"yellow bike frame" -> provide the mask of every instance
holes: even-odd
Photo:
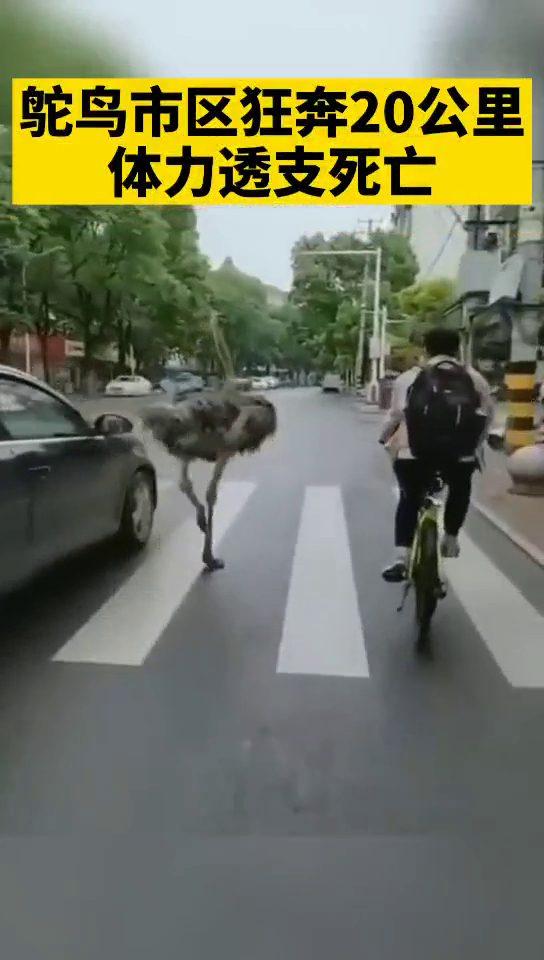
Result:
[[[413,575],[415,570],[421,559],[421,531],[425,522],[429,520],[435,524],[439,532],[440,528],[440,512],[442,508],[442,503],[441,498],[427,494],[425,498],[424,505],[420,510],[415,534],[411,549],[408,567],[408,581],[413,584]],[[437,567],[439,580],[443,580],[443,563],[440,551],[437,551]]]

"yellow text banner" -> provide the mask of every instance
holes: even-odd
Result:
[[[532,92],[530,79],[101,79],[91,80],[54,78],[13,80],[13,203],[30,205],[199,204],[229,205],[260,204],[531,204],[532,185]]]

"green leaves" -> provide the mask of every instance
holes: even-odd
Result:
[[[364,255],[364,251],[382,247],[382,261],[380,295],[381,302],[391,303],[393,294],[407,284],[413,283],[417,272],[417,262],[406,239],[393,233],[376,232],[367,242],[354,233],[339,233],[328,240],[321,234],[301,238],[295,245],[292,252],[293,282],[290,299],[300,312],[299,332],[305,339],[300,345],[312,358],[315,365],[323,372],[328,369],[352,369],[357,351],[361,318],[363,290],[366,263],[366,307],[364,320],[367,336],[370,329],[375,277],[375,257]]]
[[[222,319],[223,331],[236,366],[240,370],[278,363],[282,356],[288,334],[286,326],[278,309],[270,306],[268,288],[256,278],[243,273],[227,258],[220,268],[210,272],[209,281],[212,303]]]
[[[130,346],[135,348],[141,366],[162,360],[171,348],[184,350],[195,343],[195,327],[201,327],[208,315],[207,262],[199,251],[195,216],[192,208],[165,209],[141,207],[94,208],[90,207],[11,207],[11,159],[0,162],[0,329],[4,354],[12,331],[17,328],[30,329],[42,336],[61,330],[84,342],[85,362],[89,366],[97,349],[116,343],[120,367],[124,367]]]
[[[424,281],[411,285],[400,291],[394,299],[392,315],[399,314],[407,319],[406,326],[397,326],[395,331],[399,336],[402,332],[406,338],[421,343],[422,336],[429,327],[446,321],[444,317],[444,310],[454,302],[456,295],[456,287],[453,281],[446,278],[437,278],[432,280]]]
[[[42,338],[59,330],[84,343],[84,365],[89,369],[97,352],[115,343],[121,369],[126,366],[131,347],[140,369],[148,370],[165,359],[171,350],[197,362],[208,372],[217,360],[209,323],[212,308],[219,311],[231,352],[239,368],[282,363],[284,352],[289,352],[290,318],[284,318],[277,305],[285,296],[238,270],[230,260],[214,272],[199,249],[196,216],[192,207],[62,207],[27,208],[11,206],[11,170],[9,157],[0,164],[0,349],[5,350],[13,329],[30,329]]]

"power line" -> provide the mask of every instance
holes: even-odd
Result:
[[[453,205],[447,205],[449,210],[451,211],[458,223],[466,233],[468,230],[465,223]]]
[[[439,261],[443,254],[452,235],[456,225],[456,220],[454,219],[447,234],[445,239],[436,256],[421,279],[422,281],[426,280],[429,275]]]

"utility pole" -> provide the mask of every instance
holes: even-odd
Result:
[[[375,248],[376,258],[375,280],[374,291],[373,328],[370,354],[371,356],[371,376],[369,394],[369,398],[371,402],[377,402],[379,383],[378,379],[379,369],[378,365],[380,354],[380,301],[381,279],[381,269],[382,249],[379,245]]]
[[[355,360],[354,381],[355,388],[362,386],[362,378],[363,356],[367,300],[368,277],[369,271],[369,260],[365,259],[363,279],[362,283],[360,320],[356,361]]]
[[[371,239],[374,222],[374,219],[358,219],[356,224],[356,228],[355,235],[358,236],[362,234],[361,240],[362,239],[368,243]],[[361,225],[361,228],[358,226]]]
[[[379,253],[376,257],[376,264],[374,294],[373,325],[370,348],[371,370],[369,397],[371,401],[377,402],[379,384],[381,357],[379,304],[381,277],[381,248],[378,247]],[[359,334],[358,355],[359,364],[357,369],[359,373],[357,383],[362,386],[362,362],[364,342],[364,331],[366,315],[366,293],[368,278],[368,264],[365,262],[364,291],[362,302],[361,325]],[[373,229],[375,224],[374,219],[357,219],[357,226],[361,225],[363,229],[356,233],[362,233],[362,239],[367,242],[371,242]]]
[[[385,374],[385,365],[387,345],[387,334],[388,316],[387,305],[382,305],[381,322],[380,348],[379,367],[379,379],[381,380]]]
[[[376,265],[375,272],[373,322],[373,334],[371,340],[370,350],[372,365],[372,373],[370,387],[370,399],[376,401],[378,388],[378,361],[380,353],[380,300],[382,247],[379,246],[365,249],[337,250],[309,250],[299,251],[297,256],[308,256],[312,257],[321,256],[353,256],[374,257]],[[364,335],[364,317],[363,319],[363,337]],[[363,276],[363,284],[365,283]]]
[[[413,323],[413,318],[406,314],[402,314],[395,319],[388,317],[387,305],[383,305],[381,313],[381,333],[380,337],[381,341],[380,362],[380,380],[385,374],[385,362],[387,355],[387,330],[390,324],[404,324],[408,321]]]

